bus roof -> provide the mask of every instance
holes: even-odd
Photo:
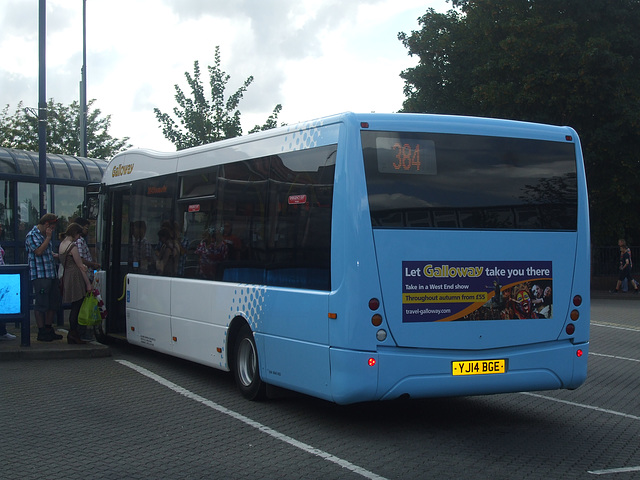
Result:
[[[394,130],[407,132],[428,131],[434,133],[452,133],[491,136],[500,136],[561,141],[566,142],[569,136],[577,142],[577,134],[569,127],[562,127],[511,120],[477,117],[412,113],[372,113],[360,114],[346,112],[339,114],[315,119],[204,145],[173,152],[161,152],[145,149],[130,149],[115,156],[109,163],[104,176],[104,184],[115,184],[182,171],[193,170],[209,166],[320,146],[338,142],[339,124],[346,124],[357,130],[364,128],[371,130]],[[222,155],[212,153],[225,150]]]

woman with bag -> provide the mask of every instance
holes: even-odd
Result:
[[[87,274],[87,268],[83,263],[77,247],[76,242],[83,232],[83,228],[79,225],[71,222],[66,231],[61,237],[61,242],[59,248],[59,260],[64,269],[63,275],[61,280],[62,288],[62,299],[63,303],[71,303],[71,308],[69,316],[69,322],[70,326],[67,340],[69,344],[82,344],[86,343],[81,339],[79,332],[78,315],[84,299],[87,292],[92,292],[92,287]]]

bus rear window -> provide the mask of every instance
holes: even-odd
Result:
[[[403,228],[562,230],[577,230],[577,191],[575,145],[571,143],[500,137],[448,134],[412,133],[362,131],[364,161],[372,226],[380,228]]]

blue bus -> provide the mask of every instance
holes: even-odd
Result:
[[[589,282],[590,256],[587,190],[579,137],[572,128],[494,119],[420,114],[360,114],[346,113],[171,153],[131,150],[114,156],[106,169],[100,195],[99,245],[104,269],[96,275],[109,309],[104,334],[123,337],[131,343],[231,372],[242,394],[249,399],[263,398],[268,384],[343,404],[379,400],[576,388],[586,379],[590,315]]]

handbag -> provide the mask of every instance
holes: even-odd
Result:
[[[100,308],[98,304],[99,302],[93,292],[87,292],[79,311],[78,318],[78,324],[86,326],[92,326],[100,324],[102,319]]]

